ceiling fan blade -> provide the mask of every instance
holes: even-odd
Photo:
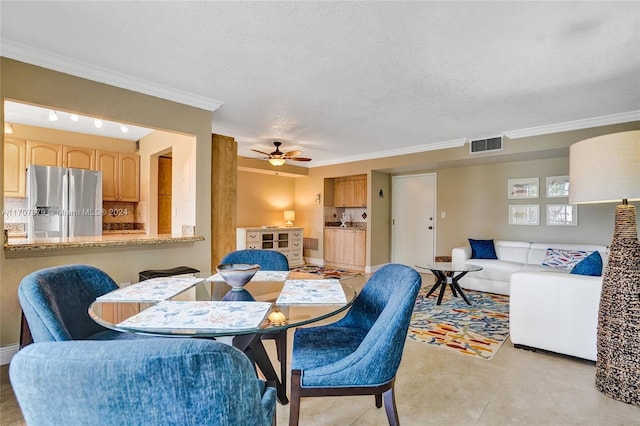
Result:
[[[313,160],[311,158],[299,157],[287,157],[288,160],[299,161],[309,161]]]
[[[271,154],[261,151],[255,149],[251,149],[252,151],[268,156],[272,155]]]
[[[296,150],[292,150],[294,151],[289,151],[284,154],[287,157],[293,157],[298,156],[302,154],[302,151]]]

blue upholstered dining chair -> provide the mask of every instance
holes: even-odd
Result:
[[[395,376],[400,363],[414,305],[421,283],[421,276],[410,267],[397,264],[389,264],[376,271],[367,282],[345,317],[332,324],[307,328],[298,328],[294,335],[291,380],[290,425],[298,425],[301,397],[357,395],[375,395],[376,407],[381,408],[383,398],[389,425],[399,424],[394,393]]]
[[[34,343],[19,351],[11,361],[9,372],[12,386],[26,422],[29,426],[50,425],[268,425],[275,424],[276,390],[258,379],[248,358],[236,348],[219,342],[203,339],[175,338],[150,338],[142,340],[112,341],[73,341]]]
[[[273,271],[289,271],[289,266],[288,261],[286,256],[279,252],[271,250],[252,249],[234,251],[227,254],[220,260],[220,264],[259,264],[262,270]],[[276,345],[276,351],[281,370],[280,375],[282,385],[286,387],[287,367],[286,359],[287,355],[287,331],[283,330],[275,333],[265,333],[261,335],[261,340],[274,340]]]
[[[88,313],[89,306],[98,297],[118,288],[117,284],[103,271],[93,266],[76,264],[53,267],[36,271],[24,277],[19,284],[18,297],[34,342],[73,340],[107,340],[146,337],[130,333],[123,333],[107,329],[93,321]]]

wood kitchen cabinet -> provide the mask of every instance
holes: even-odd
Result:
[[[36,165],[60,167],[63,166],[63,146],[58,144],[54,144],[32,141],[27,141],[27,165]]]
[[[4,150],[4,197],[17,197],[24,198],[26,195],[26,141],[22,140],[6,138]]]
[[[103,188],[103,200],[108,201],[139,202],[139,189],[140,183],[139,166],[140,160],[139,155],[96,150],[96,169],[102,172]]]
[[[361,269],[366,265],[366,230],[338,228],[325,228],[324,233],[324,263],[341,267]]]
[[[78,169],[95,170],[96,166],[95,157],[96,153],[95,149],[63,145],[63,167],[77,168]]]
[[[338,178],[334,179],[334,207],[366,207],[367,203],[367,184],[366,175],[357,175]]]

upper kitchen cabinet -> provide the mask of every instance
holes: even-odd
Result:
[[[27,165],[36,165],[60,167],[63,166],[63,146],[58,144],[52,144],[48,143],[31,141],[27,141]]]
[[[4,197],[26,197],[26,141],[22,140],[6,138],[4,150]]]
[[[71,146],[64,145],[63,148],[63,166],[66,167],[90,170],[96,170],[95,155],[95,151],[94,149]]]
[[[334,207],[367,207],[367,184],[366,175],[356,175],[354,176],[347,176],[334,179]]]
[[[102,172],[103,186],[103,200],[108,201],[139,202],[139,197],[140,175],[139,170],[140,160],[139,155],[96,150],[96,169]]]

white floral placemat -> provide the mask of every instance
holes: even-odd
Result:
[[[335,279],[321,279],[317,280],[287,280],[276,302],[277,305],[296,304],[333,304],[346,303],[346,297],[339,280]]]
[[[162,277],[160,278],[155,278],[143,281],[115,290],[97,298],[98,301],[125,302],[156,302],[166,300],[204,280],[202,278],[186,277]]]
[[[286,280],[289,274],[289,271],[276,271],[258,270],[254,276],[252,277],[251,282],[282,282]],[[223,278],[217,272],[216,274],[208,278],[207,277],[207,281],[224,282]]]
[[[264,302],[212,301],[164,301],[154,305],[118,324],[124,328],[132,328],[138,330],[148,329],[157,331],[184,330],[209,331],[232,330],[248,330],[258,328],[271,308],[271,303]]]

